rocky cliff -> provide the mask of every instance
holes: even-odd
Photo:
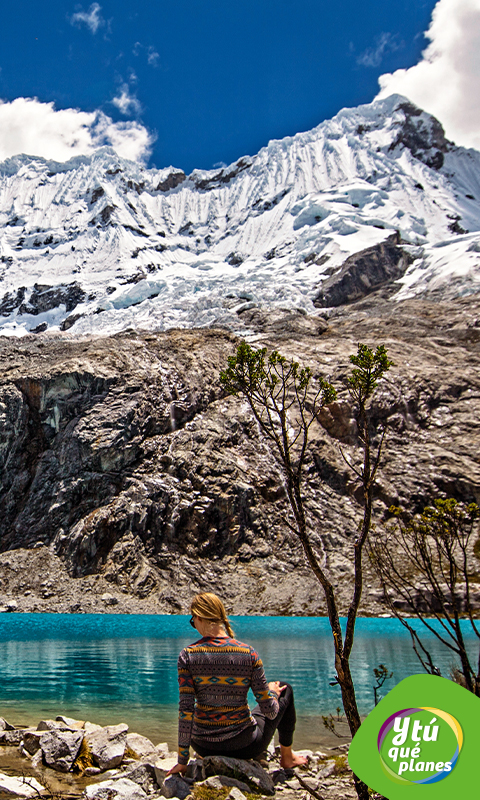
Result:
[[[217,377],[239,339],[223,330],[173,330],[161,333],[123,332],[112,337],[71,339],[48,334],[0,340],[2,367],[0,390],[0,605],[16,601],[18,610],[186,612],[192,592],[214,590],[222,595],[233,613],[312,614],[325,612],[323,597],[286,525],[287,507],[281,476],[272,452],[260,435],[247,405],[241,399],[224,396]],[[349,369],[348,358],[359,341],[386,345],[395,365],[376,393],[372,409],[375,428],[387,427],[386,447],[376,488],[375,517],[380,526],[391,503],[419,508],[439,493],[480,502],[480,300],[474,295],[447,303],[410,300],[394,304],[375,292],[350,306],[341,306],[323,317],[245,307],[237,310],[238,328],[255,332],[252,340],[311,366],[316,374],[328,374],[339,389],[339,401],[323,412],[313,432],[305,471],[309,520],[315,544],[331,571],[344,603],[349,596],[352,540],[361,514],[356,483],[340,453],[340,443],[349,457],[355,458],[355,428],[344,382]],[[368,570],[362,613],[382,612],[378,589]]]

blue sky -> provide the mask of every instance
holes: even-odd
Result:
[[[305,130],[334,115],[341,108],[371,101],[378,94],[378,76],[417,65],[427,44],[424,33],[429,27],[435,0],[344,0],[334,3],[317,0],[276,1],[270,0],[239,0],[235,3],[216,0],[182,0],[127,3],[121,0],[79,4],[55,0],[19,0],[4,5],[0,33],[0,99],[6,104],[18,98],[37,98],[40,103],[54,103],[54,109],[77,109],[83,112],[101,112],[116,123],[133,123],[124,129],[134,131],[146,128],[151,138],[150,166],[164,167],[171,164],[188,171],[234,161],[243,155],[255,153],[270,140]],[[5,137],[17,117],[0,118]],[[23,143],[21,126],[35,127],[35,121],[20,124],[18,136]]]

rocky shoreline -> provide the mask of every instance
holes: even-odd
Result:
[[[308,758],[307,766],[290,770],[281,769],[278,761],[279,748],[271,744],[267,753],[258,761],[245,761],[233,758],[215,757],[191,759],[185,776],[166,776],[177,760],[177,753],[169,751],[167,743],[156,744],[138,733],[130,732],[125,724],[103,726],[58,715],[55,720],[41,720],[36,727],[17,728],[0,717],[0,795],[2,799],[45,797],[70,798],[81,797],[85,800],[156,800],[164,797],[181,800],[244,800],[280,795],[281,800],[306,800],[307,796],[327,800],[348,800],[356,797],[347,758],[348,744],[313,752],[309,750],[296,751]],[[16,755],[16,760],[10,759],[11,766],[7,768],[8,759],[3,756],[4,752]]]

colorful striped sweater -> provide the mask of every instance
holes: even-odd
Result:
[[[279,712],[277,696],[269,691],[261,659],[253,648],[230,637],[204,637],[181,651],[178,661],[178,676],[180,697],[179,712],[178,763],[188,764],[190,745],[192,738],[205,747],[220,748],[223,742],[250,728],[254,730],[256,723],[250,712],[247,701],[247,692],[251,688],[263,714],[272,720]]]

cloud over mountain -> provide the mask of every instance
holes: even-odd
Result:
[[[438,117],[444,126],[448,137],[460,145],[480,149],[480,107],[478,100],[480,89],[480,0],[438,0],[433,12],[431,24],[425,35],[431,41],[418,64],[408,69],[400,69],[391,74],[383,74],[379,80],[381,90],[378,97],[382,98],[395,93],[405,95],[418,105]]]
[[[21,153],[25,153],[59,161],[63,161],[78,155],[87,155],[104,145],[111,145],[120,156],[134,161],[145,162],[148,158],[153,141],[153,137],[145,127],[136,121],[115,122],[101,111],[85,112],[73,108],[57,110],[53,103],[42,103],[38,99],[20,97],[10,102],[0,101],[0,160]]]

